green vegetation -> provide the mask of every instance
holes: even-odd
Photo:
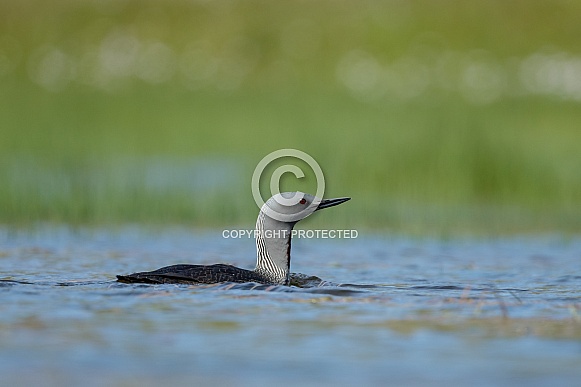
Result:
[[[316,158],[325,173],[328,196],[353,196],[350,204],[312,220],[310,225],[365,226],[415,232],[464,232],[581,231],[581,51],[579,47],[581,4],[567,1],[490,1],[486,3],[401,1],[386,2],[326,1],[287,3],[259,1],[164,2],[148,1],[62,1],[0,1],[0,223],[12,224],[51,221],[78,223],[147,222],[193,224],[203,226],[251,223],[257,211],[249,186],[254,167],[266,154],[281,148],[298,148]],[[286,175],[282,188],[314,190],[314,178],[308,172],[304,183]]]

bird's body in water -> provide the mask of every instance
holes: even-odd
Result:
[[[225,264],[203,265],[180,264],[164,267],[154,271],[134,273],[127,275],[117,275],[118,281],[129,283],[146,283],[161,284],[165,283],[208,284],[227,282],[235,282],[239,283],[252,282],[266,284],[289,285],[291,281],[290,274],[290,256],[292,231],[295,224],[315,211],[337,205],[345,202],[351,198],[328,199],[324,200],[311,195],[298,192],[278,194],[269,199],[262,207],[257,220],[255,233],[257,250],[257,262],[255,270],[248,270]]]

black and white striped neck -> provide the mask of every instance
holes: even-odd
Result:
[[[256,267],[254,271],[263,276],[273,283],[288,285],[290,268],[290,258],[292,231],[295,222],[285,222],[274,220],[261,211],[256,222],[256,236],[257,258]]]

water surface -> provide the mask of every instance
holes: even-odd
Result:
[[[114,275],[146,270],[176,263],[229,263],[248,268],[254,265],[255,253],[252,239],[223,239],[221,231],[203,231],[180,228],[148,229],[133,227],[76,230],[46,226],[29,232],[0,229],[0,372],[3,385],[159,385],[163,383],[231,385],[270,385],[288,383],[307,385],[449,384],[496,385],[574,385],[581,381],[581,239],[550,236],[450,240],[414,239],[361,232],[357,240],[294,240],[292,270],[325,279],[324,286],[305,288],[268,286],[252,284],[225,284],[208,286],[117,284]]]

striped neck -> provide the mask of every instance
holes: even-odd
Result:
[[[255,271],[268,279],[274,283],[288,285],[290,268],[290,256],[292,231],[294,223],[281,222],[268,217],[265,213],[261,211],[256,222],[256,233],[257,261]]]

